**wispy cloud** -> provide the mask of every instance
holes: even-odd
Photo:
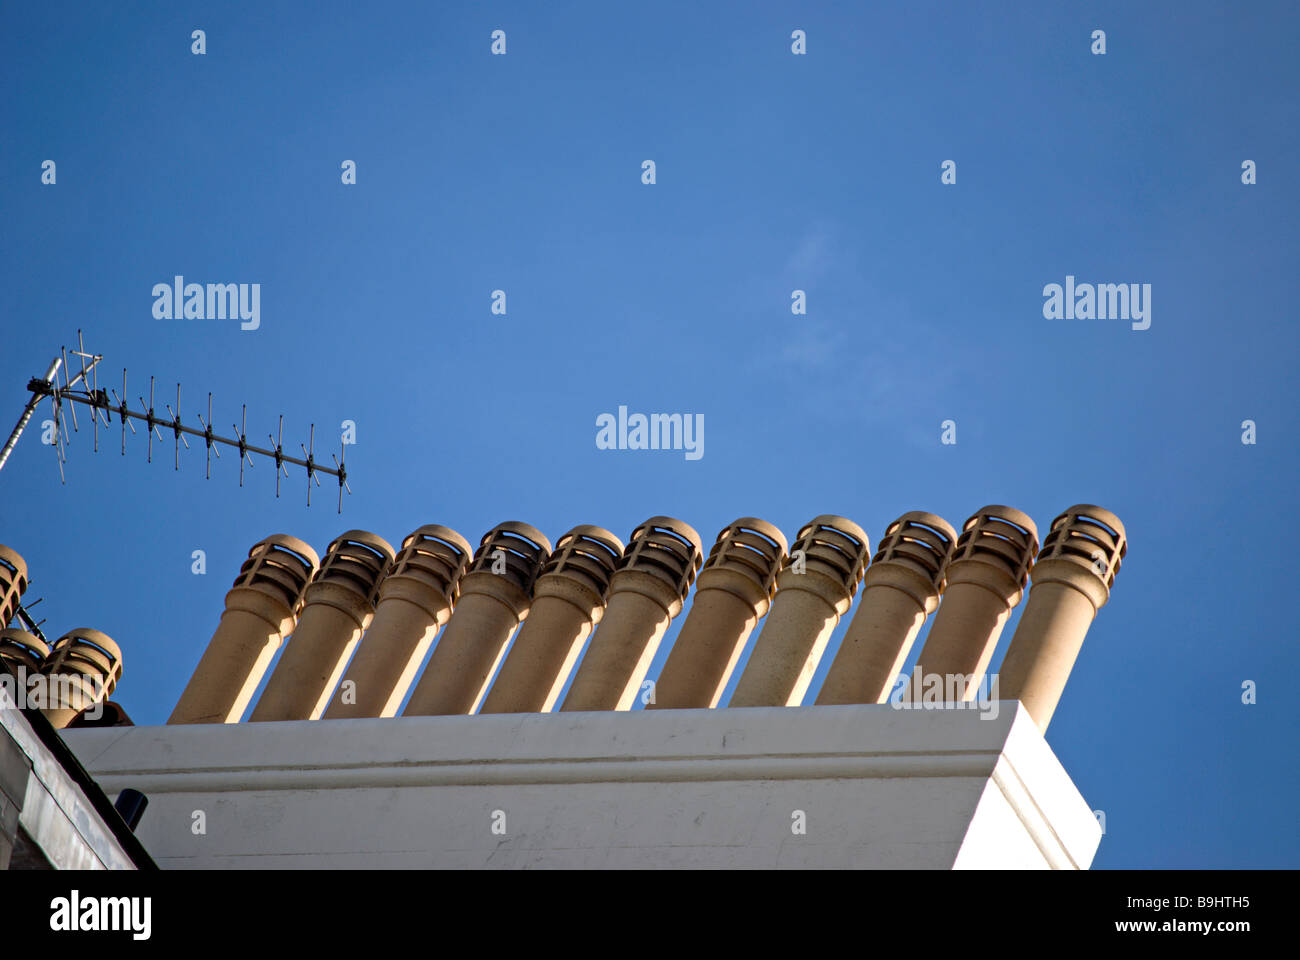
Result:
[[[813,222],[797,240],[782,267],[783,286],[808,292],[808,314],[788,316],[773,336],[756,343],[749,368],[779,385],[783,396],[800,410],[836,410],[847,420],[869,428],[889,423],[898,426],[935,416],[943,388],[959,371],[955,347],[936,325],[916,316],[908,293],[880,283],[833,222]]]
[[[834,267],[839,256],[840,247],[836,238],[834,226],[826,221],[812,226],[802,237],[784,265],[783,274],[791,283],[808,283],[824,276]]]

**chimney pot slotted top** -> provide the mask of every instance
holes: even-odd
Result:
[[[372,607],[376,602],[379,585],[396,557],[391,545],[380,536],[367,531],[353,529],[341,534],[330,543],[325,557],[313,579],[312,584],[328,582],[342,586],[358,594]]]
[[[0,628],[11,621],[16,614],[18,604],[28,585],[28,575],[27,566],[21,555],[7,546],[0,544]]]
[[[457,531],[439,524],[427,524],[418,528],[405,538],[402,546],[383,579],[406,578],[415,580],[431,588],[453,605],[458,598],[460,582],[472,559],[473,550],[468,541]]]
[[[549,539],[536,528],[520,521],[506,521],[495,526],[483,536],[470,568],[470,572],[485,571],[492,572],[498,550],[503,552],[505,563],[505,575],[527,594],[531,595],[533,585],[552,549]]]
[[[864,576],[869,552],[869,538],[863,529],[853,521],[837,515],[821,515],[810,521],[801,528],[790,551],[791,559],[796,552],[803,551],[805,563],[821,569],[844,589],[849,599],[854,596]],[[787,560],[788,568],[794,560]]]
[[[45,659],[50,655],[50,647],[33,634],[23,629],[2,629],[0,633],[0,660],[15,666],[23,665],[29,673],[40,673]]]
[[[577,525],[560,537],[554,550],[543,566],[539,576],[563,575],[577,578],[604,600],[613,574],[625,547],[621,540],[611,532],[597,525]]]
[[[1069,560],[1089,569],[1101,579],[1107,590],[1111,588],[1127,550],[1127,541],[1124,526],[1117,516],[1104,508],[1089,504],[1079,504],[1069,508],[1054,519],[1038,556],[1038,561],[1054,558]]]
[[[275,596],[287,606],[292,615],[296,615],[301,609],[305,589],[319,569],[319,556],[309,545],[295,537],[283,534],[273,534],[260,541],[250,549],[232,588],[247,587],[261,590]]]
[[[898,562],[912,569],[927,579],[937,591],[942,589],[945,569],[954,551],[958,536],[954,528],[942,518],[934,514],[921,511],[912,511],[902,515],[889,525],[872,560],[873,565],[888,562]]]
[[[54,645],[42,666],[42,672],[48,675],[78,676],[83,677],[99,674],[103,684],[102,690],[104,699],[111,695],[122,675],[123,663],[121,651],[117,644],[103,632],[90,628],[78,628],[65,633]]]
[[[653,575],[667,582],[677,594],[679,600],[684,601],[703,561],[702,543],[698,534],[689,524],[671,517],[657,516],[644,521],[632,532],[629,542],[618,562],[617,570],[637,570]]]
[[[1002,570],[1011,577],[1022,591],[1025,586],[1039,546],[1036,526],[1031,518],[1021,511],[1004,505],[988,505],[977,511],[965,521],[949,565],[962,561],[975,561],[985,563]]]
[[[773,525],[756,517],[741,517],[720,531],[703,566],[703,570],[723,568],[732,569],[754,580],[770,603],[775,593],[777,576],[787,557],[788,543],[783,533]]]

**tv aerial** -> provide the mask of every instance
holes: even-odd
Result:
[[[54,358],[43,377],[31,377],[26,386],[31,395],[16,426],[0,451],[0,470],[4,465],[42,399],[49,397],[53,406],[55,437],[61,482],[66,482],[64,467],[69,436],[63,410],[66,404],[75,432],[80,432],[75,411],[78,405],[90,407],[95,451],[99,451],[98,428],[109,426],[115,413],[121,423],[121,453],[126,454],[126,430],[137,433],[134,421],[148,426],[147,461],[152,462],[152,439],[164,440],[164,432],[171,434],[174,442],[174,469],[179,470],[179,451],[182,444],[189,450],[188,436],[203,440],[206,456],[205,478],[210,478],[212,456],[219,458],[222,446],[239,450],[241,488],[245,469],[254,467],[253,455],[272,459],[275,465],[276,497],[280,496],[280,477],[290,477],[286,464],[306,468],[307,504],[311,503],[312,484],[321,485],[318,473],[335,477],[338,484],[338,511],[341,515],[343,492],[351,493],[345,466],[346,444],[341,442],[340,456],[333,458],[334,468],[319,464],[314,457],[314,423],[310,428],[308,445],[299,444],[303,452],[302,459],[283,451],[283,414],[276,435],[269,434],[270,448],[250,443],[246,432],[247,408],[244,404],[239,427],[232,424],[234,439],[216,434],[213,429],[212,395],[209,391],[206,420],[202,413],[196,415],[202,430],[181,423],[180,383],[176,387],[175,409],[168,403],[164,404],[168,416],[160,416],[155,406],[155,378],[151,375],[148,404],[138,395],[140,409],[131,409],[127,402],[126,371],[123,367],[121,393],[101,389],[98,384],[98,367],[104,356],[84,351],[82,331],[78,329],[77,350],[62,348],[59,356]],[[70,378],[68,356],[80,360],[80,371]]]

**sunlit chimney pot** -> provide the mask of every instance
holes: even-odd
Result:
[[[786,564],[777,579],[777,593],[765,623],[729,703],[732,707],[800,705],[831,634],[849,606],[863,576],[869,550],[868,535],[855,523],[840,516],[826,515],[813,519],[800,530]]]
[[[532,610],[522,626],[483,703],[481,713],[551,712],[593,627],[603,616],[610,582],[625,545],[610,531],[591,525],[579,525],[562,536],[534,585]]]
[[[225,600],[225,608],[212,638],[170,716],[168,723],[238,723],[282,642],[292,630],[303,603],[303,594],[320,564],[316,552],[302,540],[286,535],[271,535],[253,546]]]
[[[512,521],[499,524],[484,535],[468,572],[461,578],[461,597],[403,711],[403,716],[469,714],[481,700],[515,630],[530,614],[533,585],[550,552],[552,544],[540,531],[526,523]]]
[[[921,652],[907,695],[911,700],[919,702],[941,686],[946,701],[951,691],[953,698],[962,702],[974,699],[1009,613],[1020,602],[1038,544],[1036,524],[1025,513],[1006,506],[991,505],[983,508],[966,520],[945,574],[946,583],[941,604]]]
[[[448,527],[433,524],[420,527],[408,536],[380,585],[375,614],[324,714],[324,718],[394,717],[439,629],[448,621],[459,594],[459,585],[474,552],[466,539]]]
[[[1001,697],[1021,701],[1042,732],[1046,731],[1089,628],[1098,610],[1108,601],[1111,588],[1127,550],[1125,529],[1117,516],[1102,508],[1087,504],[1074,506],[1054,519],[1033,569],[1029,598],[999,671]]]
[[[740,518],[720,532],[701,570],[690,609],[657,680],[654,699],[647,704],[647,709],[716,708],[754,626],[769,610],[776,588],[776,577],[786,557],[787,540],[778,528],[758,518]]]
[[[672,517],[652,517],[635,529],[611,579],[607,608],[602,623],[593,636],[560,710],[567,711],[630,710],[669,623],[681,612],[683,603],[702,562],[702,544],[694,528]]]
[[[317,573],[305,591],[303,609],[296,626],[250,717],[251,722],[319,719],[359,639],[374,615],[379,585],[394,558],[393,548],[384,539],[366,531],[350,530],[332,541]]]
[[[925,619],[937,608],[946,566],[958,535],[944,519],[926,512],[908,512],[890,524],[865,575],[862,597],[816,699],[817,704],[885,703]]]

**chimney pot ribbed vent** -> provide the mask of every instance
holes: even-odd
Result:
[[[707,559],[703,565],[703,569],[725,568],[734,570],[754,580],[770,602],[775,593],[777,576],[786,556],[788,544],[784,535],[777,527],[758,518],[744,516],[720,531]]]
[[[632,569],[642,571],[661,578],[674,589],[680,601],[684,601],[702,563],[702,543],[698,534],[689,524],[671,517],[660,516],[650,518],[633,531],[628,545],[617,565],[617,570]]]
[[[890,523],[866,572],[862,598],[817,696],[817,704],[884,703],[926,618],[936,608],[945,584],[945,574],[958,534],[944,519],[928,512],[911,511]]]
[[[304,606],[291,636],[249,718],[253,722],[319,719],[356,646],[375,613],[380,586],[396,555],[392,547],[384,538],[364,530],[349,530],[331,541],[318,572],[306,589]]]
[[[405,577],[416,580],[430,587],[453,605],[459,595],[460,580],[471,562],[473,550],[468,541],[456,531],[438,524],[429,524],[418,528],[405,538],[402,547],[385,578]]]
[[[836,515],[823,515],[815,518],[799,530],[797,538],[790,552],[792,558],[799,551],[803,551],[808,570],[817,569],[844,587],[850,599],[854,596],[864,574],[869,550],[869,540],[864,530],[851,520]],[[794,560],[787,559],[787,566]]]
[[[46,674],[101,674],[105,681],[104,696],[111,694],[122,674],[122,656],[120,648],[110,637],[100,631],[88,627],[67,632],[55,643],[42,668]]]
[[[922,575],[938,591],[942,590],[944,570],[954,551],[957,534],[948,522],[934,514],[918,511],[906,513],[890,524],[878,545],[878,549],[872,560],[873,565],[891,561],[899,563]]]
[[[5,662],[12,668],[25,667],[29,673],[37,673],[41,671],[44,662],[50,652],[50,647],[33,634],[25,630],[17,629],[0,629],[0,662]]]
[[[1028,576],[1038,549],[1037,529],[1032,519],[1017,509],[1000,505],[989,505],[980,509],[965,522],[950,563],[962,560],[976,560],[1002,569],[1023,589],[1028,581]]]
[[[275,533],[254,545],[225,599],[225,606],[218,626],[175,707],[167,723],[223,723],[238,722],[283,639],[293,628],[304,606],[306,591],[319,569],[319,556],[309,545],[292,536]]]
[[[0,544],[0,628],[9,623],[15,616],[18,604],[28,585],[27,568],[25,561],[17,552]]]
[[[1070,507],[1054,519],[1038,556],[1039,561],[1051,558],[1067,559],[1082,565],[1098,575],[1108,590],[1113,586],[1114,580],[1127,550],[1126,536],[1123,525],[1113,513],[1095,505],[1083,504]]]
[[[354,591],[370,607],[375,606],[380,583],[395,558],[393,548],[381,537],[364,530],[349,530],[330,543],[325,557],[312,583],[333,583]]]
[[[100,631],[88,628],[82,628],[67,632],[56,642],[42,667],[42,672],[48,676],[62,678],[66,685],[64,689],[72,697],[71,702],[52,702],[42,710],[56,728],[62,729],[80,712],[95,703],[104,701],[111,695],[122,675],[122,657],[120,649],[112,639]]]
[[[1089,629],[1099,609],[1108,602],[1114,579],[1127,546],[1123,525],[1114,514],[1095,505],[1083,504],[1071,507],[1054,519],[1034,568],[1028,602],[1000,668],[1004,696],[1021,701],[1041,731],[1046,732]]]
[[[484,535],[470,567],[470,572],[483,570],[491,572],[497,551],[503,551],[505,560],[505,575],[526,593],[530,594],[534,583],[551,551],[551,543],[538,529],[524,522],[509,521],[497,525]]]
[[[232,587],[250,587],[272,595],[286,605],[295,617],[301,610],[305,588],[319,569],[319,556],[309,545],[295,537],[282,534],[276,534],[267,537],[252,547]]]
[[[606,529],[592,525],[579,525],[562,535],[543,567],[539,576],[563,574],[577,579],[588,586],[602,600],[606,597],[611,578],[625,549],[618,537]]]

